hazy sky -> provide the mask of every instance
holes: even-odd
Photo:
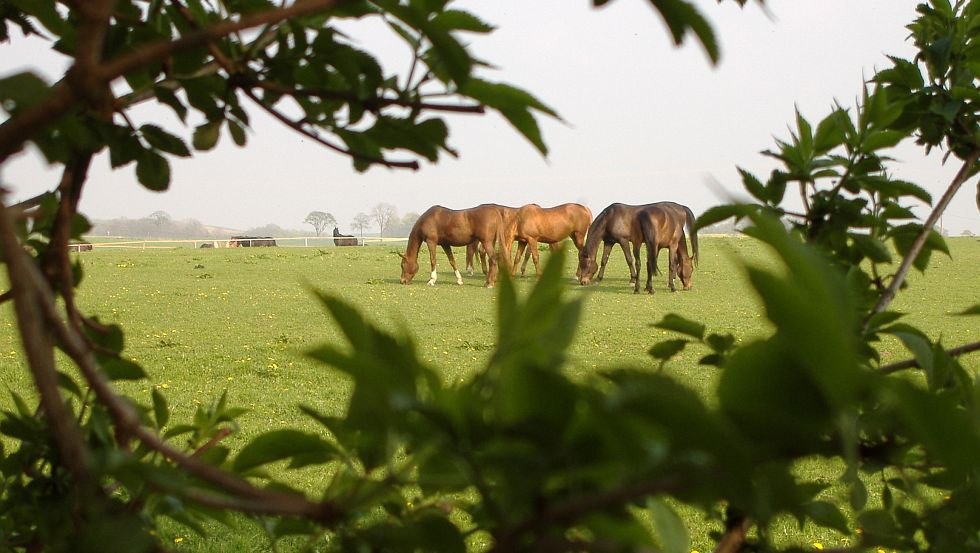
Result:
[[[450,116],[450,144],[461,154],[413,172],[375,168],[363,175],[352,171],[349,161],[285,129],[253,108],[248,148],[239,150],[226,135],[217,150],[187,159],[172,159],[172,186],[165,194],[146,192],[136,183],[132,166],[111,172],[106,156],[95,162],[80,209],[91,218],[142,217],[161,209],[176,219],[192,218],[211,225],[241,229],[274,223],[286,228],[313,229],[302,222],[313,209],[333,213],[346,233],[357,212],[368,213],[378,202],[394,203],[400,214],[423,211],[434,203],[458,209],[489,201],[514,206],[532,202],[547,206],[570,201],[585,203],[595,214],[611,202],[644,203],[669,199],[689,205],[697,213],[725,200],[709,182],[715,180],[730,194],[742,195],[736,166],[745,167],[764,179],[775,163],[758,152],[774,147],[774,137],[788,138],[795,106],[814,124],[828,114],[834,101],[853,107],[863,81],[877,69],[891,66],[885,55],[912,56],[905,26],[914,19],[917,0],[768,0],[769,16],[753,2],[742,9],[732,2],[697,1],[715,28],[723,52],[719,66],[711,67],[699,45],[691,40],[674,49],[659,16],[643,0],[621,0],[596,11],[588,1],[548,0],[468,0],[456,3],[499,28],[488,37],[467,35],[473,55],[496,64],[484,77],[524,87],[558,111],[564,121],[540,120],[551,153],[543,158],[499,116]],[[923,185],[937,200],[958,168],[953,158],[946,167],[935,153],[927,159],[920,148],[911,143],[899,149],[895,176]],[[18,200],[52,188],[58,178],[32,153],[20,155],[0,176]],[[968,228],[980,234],[974,178],[959,193],[942,221],[953,236]],[[43,45],[0,45],[0,77],[31,63],[57,69],[59,63],[46,61]],[[382,56],[389,70],[402,72],[411,58],[400,44],[369,29],[358,32],[363,47]],[[166,128],[189,139],[191,131],[166,115]]]

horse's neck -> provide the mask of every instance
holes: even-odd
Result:
[[[605,229],[608,223],[608,218],[604,210],[596,220],[594,224],[590,226],[585,243],[584,249],[590,257],[596,257],[596,253],[605,233]]]
[[[408,245],[407,246],[405,256],[411,258],[417,257],[421,246],[422,241],[420,234],[413,232],[409,237]]]

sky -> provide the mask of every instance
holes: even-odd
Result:
[[[718,36],[722,59],[712,67],[699,44],[689,37],[681,48],[675,48],[658,14],[643,0],[619,0],[597,10],[586,0],[464,0],[454,3],[498,28],[490,36],[464,35],[472,54],[495,65],[480,76],[525,88],[558,112],[562,119],[539,118],[549,154],[543,157],[498,115],[449,115],[450,145],[461,154],[456,158],[446,157],[415,172],[377,168],[357,174],[347,159],[310,142],[252,108],[248,147],[238,149],[226,135],[215,150],[186,159],[171,159],[172,185],[164,194],[146,191],[136,182],[133,166],[112,171],[105,155],[95,161],[80,207],[90,219],[139,218],[161,209],[176,219],[196,219],[207,225],[243,230],[272,223],[288,229],[313,229],[302,222],[311,210],[333,213],[342,231],[350,233],[352,218],[382,202],[394,205],[400,214],[420,213],[434,204],[460,209],[491,201],[505,205],[583,203],[596,214],[610,202],[639,203],[670,200],[688,205],[697,213],[743,195],[737,166],[764,178],[777,165],[760,151],[775,148],[775,139],[788,139],[797,108],[814,125],[829,113],[834,103],[853,107],[867,78],[890,65],[887,54],[910,58],[915,50],[906,39],[919,0],[768,0],[765,10],[753,1],[741,9],[732,1],[695,0]],[[909,142],[896,149],[893,176],[920,184],[938,200],[958,168],[954,157],[944,165],[939,151],[925,157],[922,148]],[[59,176],[30,149],[6,165],[0,177],[16,202],[54,187]],[[0,45],[0,78],[29,67],[49,76],[57,75],[64,63],[47,52],[45,44],[20,40],[18,30],[12,44]],[[368,25],[349,29],[364,49],[377,53],[389,71],[405,72],[411,55],[401,44]],[[967,229],[980,234],[975,177],[960,190],[943,218],[943,227],[953,236]],[[162,120],[167,129],[190,140],[191,131],[167,113],[148,106],[137,116]],[[916,207],[924,220],[929,208]]]

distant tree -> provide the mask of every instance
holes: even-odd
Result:
[[[397,220],[397,210],[394,205],[382,202],[378,204],[372,209],[371,216],[378,225],[380,235],[383,236],[393,222]]]
[[[968,237],[976,235],[969,229],[966,229],[961,232],[961,236],[966,236]]]
[[[323,230],[331,226],[336,227],[337,223],[336,219],[332,214],[320,211],[311,211],[303,222],[313,226],[317,236],[320,236]]]
[[[371,225],[370,219],[368,215],[362,212],[356,215],[353,220],[351,224],[352,229],[358,231],[361,237],[363,237],[363,233],[365,229],[369,228]]]
[[[420,216],[417,212],[410,212],[402,216],[397,224],[393,225],[392,232],[394,236],[407,236]]]
[[[167,212],[160,210],[154,212],[147,216],[147,218],[159,226],[171,221],[172,218]]]

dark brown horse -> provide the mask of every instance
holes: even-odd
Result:
[[[687,252],[687,246],[684,233],[684,219],[678,216],[672,207],[666,206],[660,203],[636,210],[636,222],[647,250],[647,279],[645,291],[653,294],[652,276],[657,273],[656,260],[660,249],[667,248],[669,253],[668,258],[669,271],[668,284],[670,290],[675,292],[674,278],[679,275],[684,289],[688,291],[691,287],[691,278],[693,271],[692,261]],[[639,293],[639,278],[637,278],[634,287],[634,292]],[[634,251],[638,263],[639,257],[639,247],[635,244]]]
[[[636,219],[636,214],[638,210],[654,205],[662,206],[680,220],[690,234],[693,251],[693,259],[696,264],[699,255],[697,235],[694,229],[695,218],[692,211],[687,207],[673,202],[658,202],[654,204],[634,205],[615,203],[604,208],[590,225],[584,249],[580,250],[578,274],[581,284],[586,285],[592,280],[601,281],[604,276],[605,268],[613,246],[618,244],[622,247],[630,272],[630,283],[635,285],[639,270],[639,250],[644,241]],[[600,265],[596,263],[596,259],[600,242],[604,247]],[[634,246],[631,252],[630,243]]]
[[[426,210],[415,223],[410,233],[407,248],[401,263],[402,272],[400,280],[402,284],[409,284],[419,270],[418,255],[423,242],[427,245],[431,266],[429,285],[434,285],[437,279],[435,246],[441,246],[445,252],[454,271],[457,284],[462,284],[462,277],[456,265],[452,250],[452,246],[465,246],[474,242],[481,244],[487,252],[494,252],[501,232],[501,219],[499,211],[494,206],[484,205],[469,209],[455,210],[436,205]],[[497,265],[496,255],[490,255],[490,266],[487,274],[486,287],[492,288],[496,279]]]
[[[535,204],[527,204],[518,210],[509,229],[510,233],[504,244],[512,244],[515,240],[519,243],[513,263],[512,274],[516,274],[517,266],[525,251],[529,251],[535,267],[536,273],[540,275],[538,248],[538,242],[554,245],[570,237],[579,251],[583,249],[587,232],[592,220],[591,211],[585,206],[575,203],[568,203],[545,209]],[[524,266],[526,267],[527,259],[525,255]]]

